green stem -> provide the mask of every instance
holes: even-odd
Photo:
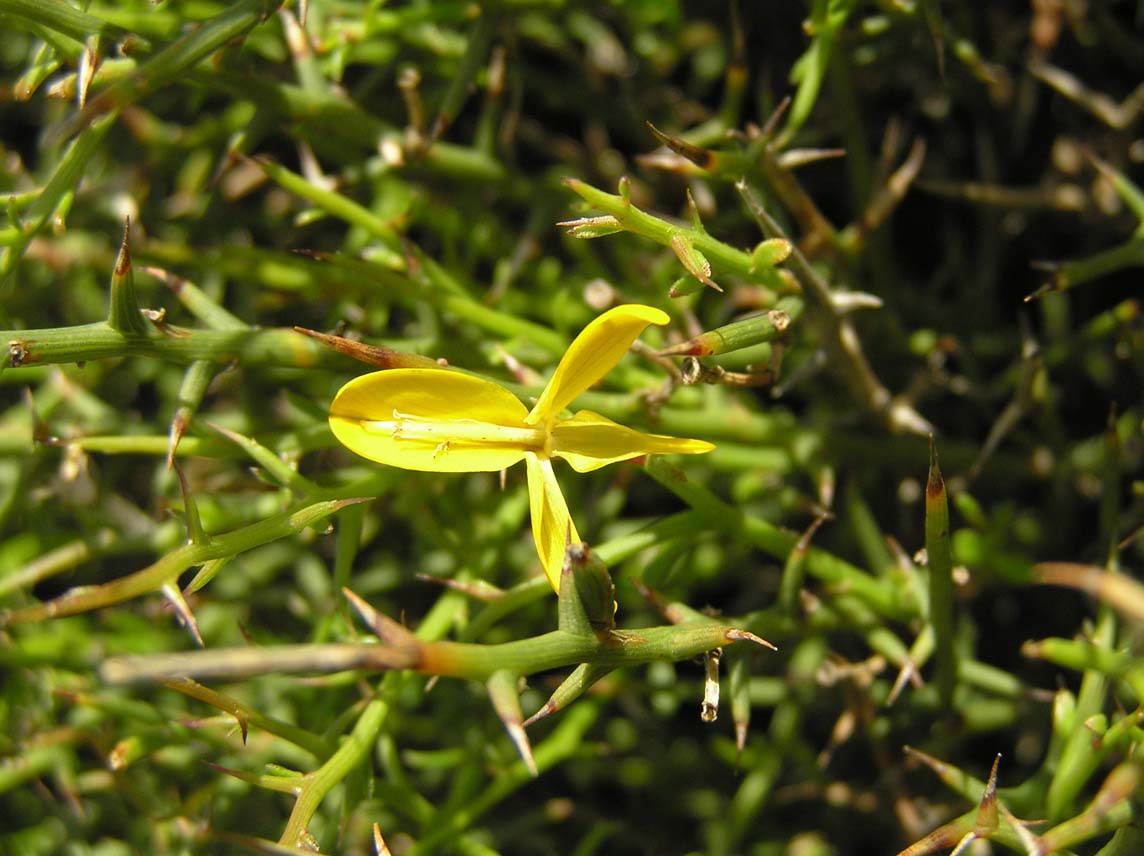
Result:
[[[686,502],[702,516],[707,524],[720,531],[745,540],[774,558],[785,561],[798,541],[799,535],[748,515],[717,497],[708,489],[688,480],[682,471],[658,457],[650,457],[645,467],[647,473]],[[806,572],[829,584],[856,595],[882,615],[901,620],[916,617],[917,605],[912,603],[908,592],[904,592],[821,549],[811,547],[804,560]]]
[[[389,703],[379,697],[370,701],[357,721],[351,733],[338,749],[318,770],[306,777],[306,785],[302,787],[280,842],[288,847],[298,847],[302,845],[307,825],[330,790],[348,776],[372,750],[390,709]]]
[[[0,0],[0,15],[8,15],[17,20],[23,20],[62,34],[82,44],[91,35],[117,38],[126,35],[125,31],[100,18],[81,11],[60,0]]]
[[[419,644],[411,637],[401,644],[365,645],[343,643],[283,645],[272,648],[217,649],[108,659],[101,670],[105,680],[114,683],[166,680],[184,677],[233,680],[268,673],[333,673],[352,669],[377,670],[409,669],[429,674],[485,681],[502,669],[522,676],[583,663],[615,668],[664,660],[677,662],[750,636],[710,619],[683,624],[587,635],[557,631],[513,642],[487,645],[446,641]]]
[[[432,831],[421,838],[415,846],[408,851],[409,856],[441,852],[441,846],[473,825],[482,816],[513,793],[533,781],[533,776],[522,761],[496,779],[477,796],[444,818],[435,818],[430,825]],[[537,770],[543,773],[582,750],[584,735],[597,718],[598,712],[593,704],[583,703],[571,709],[548,738],[536,748],[534,754]]]
[[[365,761],[373,751],[390,710],[389,699],[398,689],[402,675],[391,673],[383,679],[377,695],[366,704],[349,737],[321,767],[306,777],[286,827],[280,839],[281,844],[295,847],[300,844],[312,818],[329,792]],[[439,639],[454,622],[462,598],[451,592],[440,597],[417,631],[417,635],[422,639]]]
[[[189,680],[168,681],[168,687],[205,703],[229,714],[243,723],[243,735],[245,740],[247,725],[253,726],[276,736],[310,753],[319,759],[329,758],[333,750],[327,742],[307,730],[262,713],[258,710],[232,697]]]
[[[44,226],[54,214],[67,207],[67,200],[74,191],[89,161],[96,153],[113,123],[113,117],[106,117],[95,122],[81,133],[68,147],[42,191],[26,211],[6,248],[0,254],[0,279],[8,275],[19,260],[28,244]]]
[[[171,552],[144,569],[101,585],[76,587],[52,600],[13,611],[3,617],[3,623],[23,623],[76,614],[123,602],[147,593],[159,590],[162,586],[175,580],[186,570],[214,559],[225,558],[294,534],[327,517],[339,509],[357,500],[338,500],[315,503],[301,509],[280,514],[223,535],[212,537],[207,544],[187,544]],[[181,677],[178,672],[169,677]]]
[[[715,264],[751,282],[759,282],[781,290],[787,290],[774,267],[757,267],[751,254],[733,247],[711,236],[701,229],[673,224],[642,211],[621,196],[610,194],[575,179],[565,179],[565,185],[595,207],[616,218],[625,230],[649,239],[664,246],[671,247],[673,239],[681,236]]]
[[[1128,267],[1137,267],[1144,266],[1144,236],[1135,236],[1123,244],[1082,259],[1063,263],[1056,272],[1049,291],[1064,291],[1078,285]]]
[[[254,161],[269,177],[285,190],[294,193],[311,202],[331,215],[360,228],[380,241],[389,252],[386,257],[387,265],[401,270],[404,266],[401,252],[401,238],[390,225],[364,206],[336,191],[317,186],[301,176],[265,158],[259,157]]]
[[[948,503],[945,484],[938,464],[936,449],[931,436],[930,445],[930,462],[925,501],[925,538],[929,571],[929,618],[935,637],[937,656],[937,670],[936,681],[942,706],[948,710],[951,706],[958,668],[953,636],[954,632],[954,589],[952,577],[953,567],[950,538]]]
[[[37,779],[55,769],[65,768],[74,761],[75,753],[73,747],[60,743],[49,745],[32,747],[15,756],[4,759],[4,763],[0,765],[0,794],[13,790],[27,782]]]
[[[158,52],[129,76],[90,99],[75,119],[66,126],[65,133],[74,133],[105,113],[116,113],[184,74],[215,51],[240,38],[264,20],[281,5],[281,0],[239,0],[214,17],[206,20]]]
[[[1022,647],[1022,653],[1026,656],[1045,660],[1067,669],[1088,673],[1097,673],[1122,682],[1136,695],[1137,703],[1144,702],[1144,665],[1130,654],[1097,646],[1092,641],[1051,637],[1035,641],[1027,641]]]
[[[0,331],[0,342],[7,344],[7,359],[0,369],[48,364],[75,363],[129,356],[149,356],[188,364],[200,360],[222,363],[237,362],[247,365],[262,365],[298,368],[346,368],[355,364],[348,358],[295,331],[283,328],[219,330],[196,330],[166,326],[159,332],[139,334],[116,330],[105,321],[71,327]]]
[[[829,348],[837,359],[850,391],[857,401],[870,412],[879,416],[892,431],[926,434],[932,433],[932,426],[911,407],[903,402],[894,401],[871,367],[862,349],[860,338],[850,321],[836,305],[829,287],[798,248],[794,247],[789,263],[815,310],[812,316]],[[767,212],[761,200],[746,181],[739,181],[735,187],[767,238],[787,238],[780,226]]]

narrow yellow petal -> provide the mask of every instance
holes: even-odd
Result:
[[[554,590],[559,593],[562,568],[567,543],[580,543],[580,537],[571,518],[560,488],[556,480],[550,459],[541,459],[529,453],[526,457],[532,528],[537,550],[546,575]]]
[[[354,452],[375,461],[405,469],[444,472],[499,471],[521,460],[528,448],[543,444],[543,434],[523,423],[527,407],[506,390],[492,382],[453,371],[417,368],[382,371],[358,377],[343,386],[331,403],[329,424],[337,439]]]
[[[712,444],[702,440],[681,438],[644,433],[618,424],[597,413],[582,409],[569,419],[558,421],[552,430],[551,454],[564,459],[578,472],[588,472],[609,464],[648,454],[664,453],[691,454],[707,453],[716,447]]]
[[[615,307],[595,319],[578,335],[562,358],[552,378],[526,419],[528,424],[537,424],[557,415],[577,397],[600,379],[622,358],[632,343],[649,324],[666,325],[670,318],[658,308],[634,304]]]

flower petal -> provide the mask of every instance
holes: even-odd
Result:
[[[525,421],[529,424],[536,424],[557,415],[577,397],[600,379],[622,358],[632,343],[649,324],[664,325],[670,320],[667,314],[654,307],[633,304],[616,307],[596,318],[576,337],[562,358],[553,376]]]
[[[588,472],[609,464],[648,454],[663,453],[692,454],[706,453],[715,448],[713,444],[702,440],[681,438],[645,433],[620,425],[597,413],[582,409],[569,419],[558,421],[552,430],[551,455],[565,459],[577,472]]]
[[[528,445],[514,440],[521,432],[528,433],[523,421],[528,409],[515,396],[493,382],[449,370],[428,368],[379,371],[355,378],[340,389],[330,406],[329,424],[337,439],[351,450],[371,460],[406,469],[443,472],[498,471],[522,459]]]
[[[541,459],[529,453],[526,457],[532,528],[537,550],[546,575],[554,590],[559,593],[562,568],[567,543],[580,543],[580,537],[571,518],[560,488],[555,477],[550,459]]]

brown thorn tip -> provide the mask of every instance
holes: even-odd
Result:
[[[205,643],[201,634],[198,623],[189,605],[176,585],[168,583],[161,587],[160,591],[171,606],[180,622],[191,634],[197,644],[201,648],[205,647]]]
[[[729,628],[725,634],[728,641],[749,641],[772,650],[777,651],[777,647],[768,641],[748,631],[736,628]]]
[[[343,587],[342,590],[343,595],[366,620],[368,623],[372,623],[372,617],[378,614],[375,609],[353,591],[347,587]]]
[[[354,498],[347,498],[333,501],[333,507],[338,510],[345,507],[358,504],[366,503],[372,501],[375,497],[358,497]]]
[[[365,623],[380,636],[381,614],[363,599],[347,587],[342,587],[342,593],[358,613]]]
[[[995,757],[987,783],[986,790],[986,796],[996,791],[996,787],[999,764],[1002,758],[1002,753],[998,752]]]
[[[166,468],[169,473],[174,466],[177,449],[188,426],[186,418],[180,413],[176,413],[171,425],[166,460]]]
[[[375,850],[378,856],[391,856],[391,852],[383,837],[379,824],[375,822],[372,828],[373,837]]]
[[[343,587],[342,591],[344,595],[354,607],[365,622],[384,644],[397,645],[408,642],[411,638],[411,634],[403,625],[374,608],[347,587]]]
[[[526,729],[536,722],[545,718],[555,712],[555,707],[547,702],[532,715],[522,722],[521,727]]]
[[[248,439],[242,435],[234,431],[209,420],[203,420],[203,424],[220,434],[227,439],[241,445],[246,443]]]
[[[506,724],[509,735],[532,778],[537,778],[540,774],[526,733],[523,724],[518,723]]]
[[[131,268],[130,241],[130,217],[128,214],[125,218],[124,230],[120,248],[114,267],[114,275],[118,277],[123,277]]]

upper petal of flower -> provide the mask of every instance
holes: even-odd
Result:
[[[340,389],[330,406],[329,424],[337,439],[357,454],[382,463],[406,469],[445,472],[498,471],[522,459],[527,449],[543,446],[543,433],[523,423],[528,409],[514,395],[492,382],[450,370],[413,368],[380,371],[355,378]]]
[[[622,358],[632,343],[649,324],[665,325],[670,319],[662,310],[644,305],[632,304],[615,307],[596,318],[578,335],[564,355],[550,381],[526,419],[528,424],[537,424],[560,413],[577,397],[600,379]]]
[[[526,458],[532,529],[537,550],[546,575],[554,590],[559,593],[561,575],[567,543],[580,543],[580,537],[572,520],[553,470],[551,460],[538,458],[535,454],[528,454]]]
[[[681,438],[645,433],[618,424],[597,413],[582,409],[569,419],[558,421],[552,430],[551,455],[565,459],[577,472],[588,472],[609,464],[648,454],[665,453],[690,454],[706,453],[715,448],[713,444],[702,440]]]

